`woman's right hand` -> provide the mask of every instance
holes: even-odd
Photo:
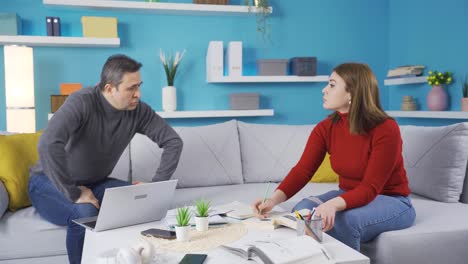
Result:
[[[268,198],[268,200],[267,198],[263,204],[263,199],[257,199],[252,205],[252,209],[256,217],[263,219],[268,217],[268,212],[270,212],[276,204],[272,199]]]

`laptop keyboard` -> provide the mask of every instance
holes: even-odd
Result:
[[[94,229],[96,225],[96,221],[92,221],[84,223],[86,225]]]

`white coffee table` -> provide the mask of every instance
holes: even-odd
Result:
[[[167,228],[161,221],[122,228],[99,232],[94,232],[86,229],[82,260],[83,264],[95,264],[98,256],[105,252],[119,248],[130,247],[139,241],[141,231],[150,228]],[[337,262],[341,264],[370,264],[369,258],[347,246],[334,238],[324,233],[324,238],[323,245]],[[208,264],[227,263],[252,263],[222,249],[218,248],[205,252],[201,252],[209,255],[204,263]],[[287,228],[281,228],[274,230],[260,230],[249,227],[247,235],[242,238],[248,240],[250,236],[255,236],[256,240],[260,237],[264,239],[269,238],[285,238],[297,235],[295,230]],[[164,252],[160,263],[178,263],[184,254],[182,253]]]

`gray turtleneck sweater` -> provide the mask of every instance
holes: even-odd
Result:
[[[116,110],[108,101],[97,86],[78,91],[70,95],[65,102],[50,120],[47,127],[41,137],[38,146],[40,160],[31,170],[31,175],[46,174],[56,187],[71,201],[75,201],[80,197],[81,191],[77,186],[94,183],[106,179],[113,169],[124,150],[136,133],[144,134],[157,144],[164,149],[161,158],[161,162],[152,181],[168,180],[176,169],[182,149],[183,144],[181,139],[175,131],[158,115],[146,104],[140,101],[136,109],[129,111]]]

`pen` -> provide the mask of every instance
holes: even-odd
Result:
[[[307,219],[310,220],[315,216],[315,212],[316,208],[314,207],[311,212],[310,215],[311,216]]]
[[[298,219],[303,220],[304,220],[301,214],[297,211],[293,212],[295,213]]]
[[[264,196],[262,202],[262,204],[264,204],[266,200],[266,198],[268,194],[271,182],[269,180],[267,187],[266,192],[265,190]],[[262,208],[259,212],[259,214],[262,214]]]
[[[312,212],[310,209],[306,219],[309,220],[311,220]]]

